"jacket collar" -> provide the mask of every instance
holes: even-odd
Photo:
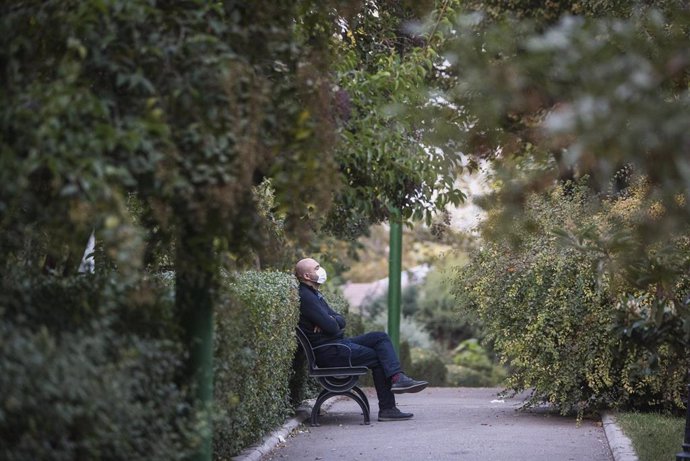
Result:
[[[311,291],[317,296],[320,298],[322,298],[323,297],[320,291],[317,289],[300,281],[300,287],[303,287],[310,290]]]

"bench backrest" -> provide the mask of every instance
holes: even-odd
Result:
[[[310,341],[300,327],[296,327],[296,335],[299,342],[307,358],[310,370],[317,368],[315,357]]]

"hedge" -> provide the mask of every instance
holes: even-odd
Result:
[[[67,278],[41,277],[29,279],[18,273],[2,280],[0,303],[0,459],[15,461],[42,459],[167,460],[186,459],[199,441],[197,425],[189,404],[192,392],[175,384],[185,380],[183,354],[177,339],[178,328],[173,311],[172,280],[147,280],[133,285],[109,276],[83,276]],[[215,315],[214,354],[215,392],[214,459],[228,460],[282,422],[292,412],[293,404],[313,395],[315,388],[301,365],[294,369],[295,359],[302,357],[293,334],[299,312],[295,277],[279,272],[248,272],[221,275]],[[343,299],[333,295],[333,306],[347,315],[347,306]]]
[[[247,272],[238,274],[225,274],[222,279],[220,297],[215,316],[215,359],[214,376],[216,405],[221,411],[215,422],[214,457],[220,460],[229,459],[273,428],[282,423],[291,410],[290,401],[291,392],[289,385],[297,346],[294,331],[298,321],[299,307],[294,276],[277,272]]]
[[[58,460],[88,459],[109,460],[175,460],[187,457],[196,440],[186,392],[174,383],[183,358],[172,329],[159,314],[172,306],[162,300],[162,288],[153,281],[132,287],[112,278],[85,276],[66,278],[43,277],[33,278],[18,272],[4,275],[0,295],[0,459],[16,461],[45,459]],[[144,332],[153,320],[152,313],[160,319],[156,327]]]

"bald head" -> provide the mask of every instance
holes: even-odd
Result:
[[[319,263],[315,260],[311,258],[304,258],[297,262],[295,266],[295,275],[298,281],[302,282],[314,287],[318,286],[316,282],[318,278],[316,272],[320,267]]]
[[[307,274],[312,273],[318,269],[319,265],[317,261],[311,258],[304,258],[297,262],[295,269],[295,274],[298,279],[302,280]]]

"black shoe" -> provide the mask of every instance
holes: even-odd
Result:
[[[409,377],[403,373],[400,373],[397,381],[393,384],[391,389],[393,393],[399,394],[402,393],[414,393],[419,392],[424,389],[428,386],[428,382],[424,381],[418,381],[413,379]]]
[[[387,421],[397,421],[408,420],[415,416],[411,413],[407,413],[401,412],[396,406],[391,408],[379,410],[378,417],[378,421],[382,422]]]

